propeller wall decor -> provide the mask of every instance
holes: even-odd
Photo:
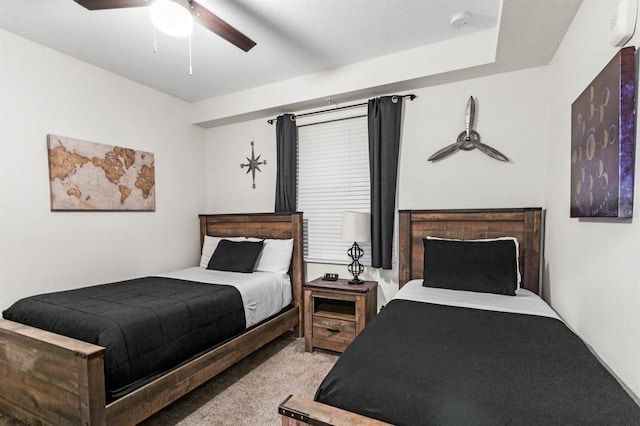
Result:
[[[472,129],[475,116],[475,102],[473,96],[470,96],[466,109],[465,120],[465,130],[458,135],[456,142],[441,149],[429,157],[428,161],[438,161],[460,150],[468,151],[476,148],[487,155],[499,161],[508,162],[508,158],[497,150],[487,145],[480,142],[480,136],[478,132]]]
[[[255,42],[204,7],[194,0],[181,0],[175,2],[184,6],[192,15],[195,21],[219,36],[246,52],[255,46]],[[89,10],[111,9],[150,6],[154,0],[73,0],[77,3]]]

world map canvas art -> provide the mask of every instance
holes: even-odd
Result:
[[[152,153],[126,148],[84,141],[77,139],[47,134],[51,204],[51,210],[110,210],[155,211],[155,172],[154,157]]]

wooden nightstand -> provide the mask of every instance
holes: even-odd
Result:
[[[360,285],[349,285],[347,279],[339,279],[335,281],[325,281],[319,278],[304,284],[305,328],[305,351],[312,352],[314,347],[343,352],[346,348],[363,329],[367,322],[377,313],[377,281],[366,281]]]

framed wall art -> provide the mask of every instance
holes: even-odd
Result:
[[[627,47],[620,50],[615,56],[572,104],[571,159],[571,202],[570,213],[571,217],[598,217],[631,218],[633,212],[635,138],[636,119],[635,110],[635,47]]]
[[[100,210],[155,211],[155,172],[154,157],[152,153],[49,134],[47,136],[49,171],[51,210]]]

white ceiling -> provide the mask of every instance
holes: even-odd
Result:
[[[158,53],[153,53],[153,31],[147,7],[90,11],[71,0],[0,0],[0,28],[24,37],[153,88],[190,102],[211,98],[301,76],[312,74],[438,42],[468,35],[500,26],[499,57],[502,44],[502,62],[515,67],[515,60],[534,66],[551,58],[580,4],[580,0],[504,0],[505,6],[499,0],[199,0],[203,5],[258,43],[246,53],[196,24],[193,36],[193,75],[189,76],[188,41],[157,33]],[[450,28],[449,22],[452,15],[464,11],[471,13],[471,24],[459,29]],[[536,34],[522,35],[522,21],[537,20],[532,27],[549,29]]]

